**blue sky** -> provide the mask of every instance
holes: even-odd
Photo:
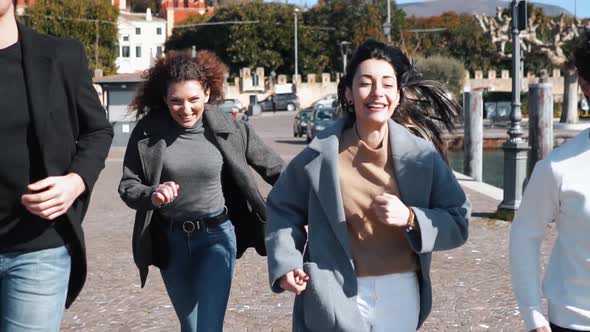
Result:
[[[547,4],[558,5],[568,10],[572,13],[574,13],[574,8],[576,8],[576,12],[579,17],[590,17],[590,0],[536,0],[533,2],[545,3]],[[303,6],[305,4],[310,7],[316,4],[318,0],[283,0],[279,2],[286,2],[296,4]],[[396,2],[399,4],[415,2],[423,2],[429,0],[397,0]]]

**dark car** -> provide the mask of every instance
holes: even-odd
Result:
[[[205,107],[206,110],[215,110],[232,114],[233,118],[247,120],[247,116],[243,112],[242,103],[237,99],[225,99],[218,104],[206,104]]]
[[[332,125],[339,117],[339,113],[336,108],[332,107],[325,107],[323,108],[315,109],[312,114],[307,126],[307,142],[309,142],[321,131]]]
[[[306,134],[307,123],[312,114],[313,110],[313,108],[307,108],[303,110],[299,112],[298,112],[294,119],[293,126],[293,136],[296,137],[302,137],[305,132]]]
[[[295,93],[281,93],[277,94],[274,94],[261,101],[260,100],[261,111],[296,111],[299,107],[299,99]]]

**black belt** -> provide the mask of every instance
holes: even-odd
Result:
[[[217,226],[229,220],[229,217],[224,208],[224,211],[217,216],[209,217],[205,217],[200,219],[190,220],[183,220],[173,221],[170,226],[179,228],[186,233],[189,234],[193,233],[196,230],[202,230],[207,228],[205,227],[212,227]]]

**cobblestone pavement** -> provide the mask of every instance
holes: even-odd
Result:
[[[79,298],[65,314],[62,331],[178,331],[178,323],[157,269],[151,269],[146,288],[140,289],[138,274],[133,264],[130,241],[132,229],[133,212],[120,201],[116,190],[121,173],[123,149],[113,148],[103,172],[95,188],[91,205],[84,226],[87,242],[89,269],[87,283]],[[485,218],[496,209],[497,203],[478,193],[468,192],[474,206],[475,217],[470,225],[470,237],[467,243],[459,249],[434,254],[432,273],[434,304],[431,315],[420,331],[522,331],[523,327],[511,292],[507,254],[510,223]],[[293,297],[289,294],[272,294],[269,288],[265,259],[249,250],[237,263],[225,324],[225,331],[289,331],[291,322],[290,316]],[[251,120],[261,137],[286,159],[290,159],[305,146],[304,140],[290,137],[292,114],[279,114]],[[554,227],[548,227],[548,238],[553,239],[555,235]],[[264,184],[263,190],[266,194],[270,187]],[[543,247],[544,252],[548,251],[548,240]]]

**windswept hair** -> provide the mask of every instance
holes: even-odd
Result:
[[[574,64],[578,70],[578,74],[588,82],[590,82],[590,31],[586,30],[581,37],[580,42],[576,46],[574,50]]]
[[[461,106],[452,99],[450,94],[444,85],[437,81],[427,80],[413,67],[408,58],[400,49],[374,40],[368,40],[361,45],[352,56],[350,61],[346,67],[346,72],[338,84],[338,97],[341,109],[347,112],[354,118],[354,107],[348,103],[345,96],[346,88],[352,88],[352,81],[359,65],[366,60],[374,59],[387,61],[394,69],[400,95],[400,101],[393,114],[392,119],[410,130],[417,136],[431,141],[442,156],[446,161],[446,145],[443,137],[445,128],[451,133],[455,128],[455,123],[462,118]]]
[[[204,90],[209,90],[209,103],[219,102],[223,99],[224,91],[223,87],[228,67],[211,51],[203,50],[196,52],[193,57],[192,51],[171,51],[167,53],[166,57],[158,59],[154,66],[144,72],[142,76],[145,80],[140,86],[134,98],[129,106],[129,110],[136,113],[136,117],[139,118],[151,111],[166,111],[167,107],[165,101],[169,84],[176,82],[195,80],[199,82]]]

